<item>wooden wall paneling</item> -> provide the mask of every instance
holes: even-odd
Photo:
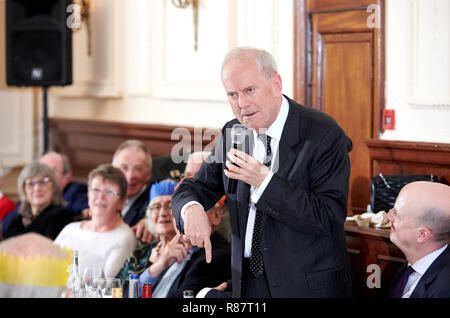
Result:
[[[371,4],[375,3],[375,0],[307,0],[307,7],[308,11],[314,11],[319,10],[323,11],[330,10],[337,10],[341,9],[348,10],[349,8],[358,9],[365,8]]]
[[[364,142],[365,138],[377,138],[379,130],[379,115],[384,104],[384,70],[384,55],[380,48],[384,46],[384,31],[369,27],[367,21],[371,13],[367,11],[368,1],[361,0],[343,1],[306,1],[307,13],[302,12],[305,1],[298,0],[295,7],[299,9],[295,32],[296,63],[306,62],[306,76],[303,71],[304,65],[296,65],[294,79],[305,75],[309,84],[296,84],[294,97],[304,101],[306,95],[308,106],[320,109],[334,117],[353,142],[353,149],[350,153],[351,169],[348,208],[349,215],[363,213],[370,200],[371,162],[368,150]],[[384,1],[377,1],[379,10],[384,9]],[[305,16],[307,36],[305,40],[304,33]],[[307,58],[302,58],[306,48]],[[381,21],[381,30],[385,21]]]
[[[66,154],[69,156],[74,174],[74,178],[78,180],[85,181],[89,172],[100,164],[111,162],[115,149],[124,141],[128,139],[137,139],[141,141],[150,149],[153,158],[170,155],[173,147],[178,144],[182,148],[180,142],[182,142],[184,149],[190,152],[197,150],[195,147],[201,147],[203,150],[209,143],[214,142],[214,136],[210,139],[201,140],[201,145],[194,145],[194,140],[198,142],[199,138],[195,139],[194,134],[203,134],[205,129],[189,127],[181,127],[184,132],[182,137],[177,135],[172,141],[172,132],[178,127],[161,125],[141,124],[135,124],[116,122],[112,122],[89,120],[78,120],[54,118],[50,118],[49,122],[50,132],[50,140],[51,148]]]
[[[400,267],[406,260],[403,254],[390,240],[389,235],[390,229],[360,228],[352,222],[347,222],[345,226],[348,251],[354,277],[353,278],[354,293],[357,298],[376,298],[385,297],[388,293],[393,277]],[[369,288],[367,284],[367,279],[374,271],[368,271],[368,267],[373,264],[379,266],[380,272],[380,288]]]
[[[397,141],[369,139],[365,141],[369,150],[371,159],[373,163],[372,177],[376,175],[380,172],[384,174],[432,174],[438,177],[440,181],[446,184],[450,184],[450,144],[440,143],[413,142],[403,141]]]

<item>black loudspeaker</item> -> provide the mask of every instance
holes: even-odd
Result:
[[[15,86],[62,86],[72,84],[72,30],[66,25],[70,12],[67,7],[72,4],[72,0],[6,0],[7,70],[7,84]]]

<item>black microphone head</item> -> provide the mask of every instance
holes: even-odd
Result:
[[[247,131],[245,126],[240,124],[234,124],[231,131],[231,139],[233,144],[238,145],[243,145],[245,142],[245,138]]]

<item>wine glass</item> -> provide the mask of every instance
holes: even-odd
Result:
[[[93,287],[94,281],[95,269],[93,268],[88,267],[84,269],[83,278],[87,292],[91,292],[94,287],[94,285]]]
[[[122,298],[123,296],[123,290],[120,279],[118,278],[107,278],[103,280],[105,281],[104,287],[102,290],[102,297],[105,298]]]

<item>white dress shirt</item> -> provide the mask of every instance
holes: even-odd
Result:
[[[136,196],[129,198],[127,198],[122,208],[121,213],[123,219],[131,207],[142,193],[143,193],[146,188],[145,184],[144,186]]]
[[[409,277],[406,285],[404,290],[402,298],[409,298],[413,292],[421,278],[427,270],[436,259],[448,246],[447,244],[441,248],[430,253],[420,259],[412,265],[408,263],[415,271]]]
[[[275,167],[274,162],[277,162],[279,143],[288,114],[289,110],[289,104],[286,98],[283,96],[282,104],[277,118],[267,130],[265,134],[271,137],[272,158],[270,171],[260,186],[257,188],[253,186],[250,187],[250,193],[249,212],[246,230],[245,238],[244,257],[250,257],[254,224],[255,220],[256,210],[255,206],[261,196],[269,183],[277,167]],[[264,144],[261,139],[257,137],[257,132],[253,130],[254,140],[252,153],[252,157],[263,163],[266,155],[266,149]]]

